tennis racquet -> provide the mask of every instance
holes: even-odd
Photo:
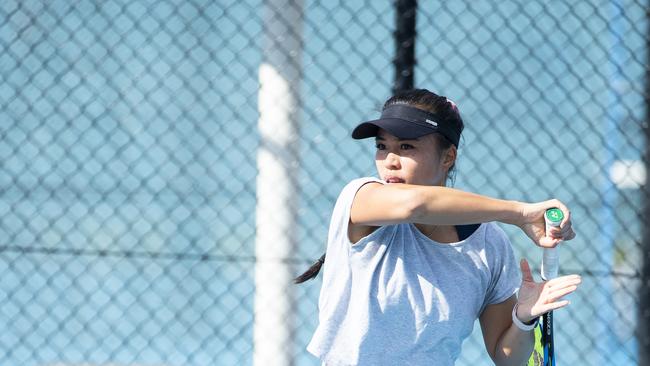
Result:
[[[555,366],[555,354],[553,336],[553,313],[550,311],[543,315],[541,340],[543,349],[543,366]],[[541,276],[543,280],[547,281],[557,277],[559,268],[559,257],[557,248],[545,248],[543,255],[541,269]],[[550,208],[545,213],[546,232],[548,236],[550,227],[558,227],[565,216],[559,208]]]

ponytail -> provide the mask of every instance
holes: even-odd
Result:
[[[324,253],[310,268],[301,275],[294,279],[294,284],[299,284],[311,279],[314,279],[319,273],[321,268],[325,261],[326,253]]]

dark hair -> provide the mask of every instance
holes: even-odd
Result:
[[[442,119],[440,122],[451,125],[462,134],[464,126],[460,113],[455,103],[450,100],[446,97],[438,95],[426,89],[414,89],[399,93],[388,99],[385,103],[382,110],[384,110],[388,107],[394,105],[406,105],[427,111],[436,115]],[[438,142],[439,153],[446,150],[454,144],[442,134],[436,133],[435,136]],[[448,171],[448,178],[453,184],[455,181],[455,161]]]
[[[461,133],[464,128],[464,124],[461,117],[458,109],[454,102],[443,96],[440,96],[426,89],[414,89],[399,93],[393,96],[386,101],[383,106],[382,111],[388,107],[394,105],[406,105],[427,111],[435,114],[441,119],[440,123],[448,123],[455,127]],[[302,283],[308,280],[316,277],[324,263],[326,254],[323,254],[308,270],[294,280],[296,284]],[[438,146],[440,153],[454,145],[449,139],[440,134],[436,133],[435,135],[438,142]],[[455,180],[455,161],[448,171],[448,177],[453,183]]]
[[[326,253],[324,253],[310,268],[301,275],[294,279],[294,283],[299,284],[316,277],[325,261]]]

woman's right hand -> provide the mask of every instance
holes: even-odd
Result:
[[[521,221],[518,225],[535,244],[541,247],[548,248],[555,247],[560,241],[573,239],[576,235],[572,228],[571,218],[569,209],[563,203],[555,199],[536,203],[524,203],[521,212]],[[559,227],[552,227],[548,236],[546,236],[544,215],[547,209],[555,207],[558,208],[564,213],[564,218]]]

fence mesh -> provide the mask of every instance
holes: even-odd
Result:
[[[0,365],[236,365],[253,363],[257,168],[259,68],[264,62],[266,22],[286,22],[288,11],[302,8],[301,25],[286,24],[287,31],[302,40],[298,55],[299,79],[292,87],[298,97],[297,160],[291,162],[297,171],[298,203],[294,255],[283,259],[297,275],[324,251],[330,210],[341,188],[349,179],[374,174],[371,143],[350,141],[349,132],[358,121],[376,116],[392,85],[394,48],[394,4],[388,1],[290,1],[281,7],[279,1],[2,1],[0,5],[0,328]],[[562,273],[581,273],[584,283],[568,310],[556,312],[558,357],[562,363],[627,365],[638,363],[639,341],[635,335],[642,249],[644,168],[645,80],[648,38],[647,3],[637,0],[597,1],[420,2],[417,17],[415,85],[442,93],[458,103],[467,126],[460,147],[455,187],[514,200],[538,201],[557,196],[571,207],[578,237],[562,248]],[[317,323],[317,302],[320,280],[295,287],[294,338],[290,345],[296,366],[319,364],[304,350]],[[463,347],[459,365],[490,364],[477,327]],[[519,231],[505,226],[519,257],[526,257],[538,268],[540,253]]]

